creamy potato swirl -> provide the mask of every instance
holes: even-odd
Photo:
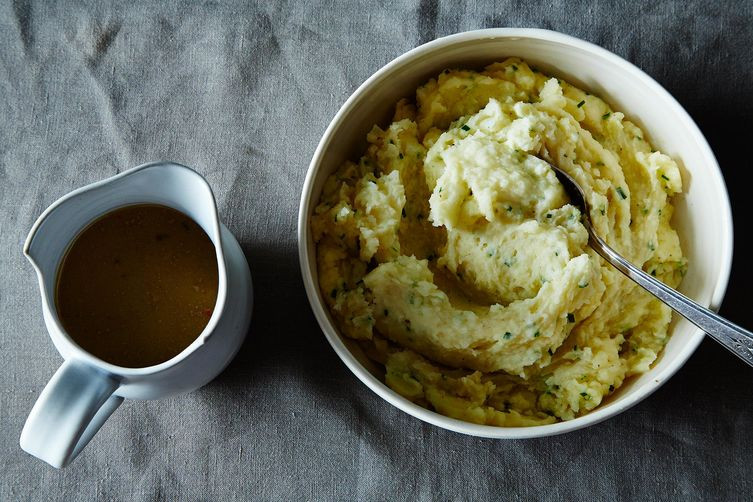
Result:
[[[653,149],[642,130],[599,98],[560,80],[545,75],[515,57],[480,71],[447,70],[418,89],[414,101],[402,100],[397,106],[393,122],[385,129],[375,126],[368,135],[368,148],[359,162],[347,162],[328,178],[311,223],[316,243],[319,283],[331,313],[355,354],[392,389],[411,400],[445,415],[476,423],[504,426],[529,426],[571,419],[592,410],[631,376],[647,371],[666,343],[671,311],[608,265],[587,246],[588,237],[577,208],[571,206],[550,165],[564,169],[585,188],[595,230],[629,260],[675,288],[688,268],[671,221],[671,197],[682,190],[680,172],[673,159]]]

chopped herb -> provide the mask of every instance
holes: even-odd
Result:
[[[656,277],[656,269],[652,269],[650,273],[651,273],[652,276]]]
[[[512,206],[507,206],[507,211],[510,212],[512,211]]]
[[[575,317],[573,313],[568,313],[567,316],[567,321],[570,323],[574,323],[575,321]]]
[[[394,141],[391,139],[390,138],[389,143],[394,145]]]
[[[605,208],[606,207],[602,206],[599,208],[601,215],[605,215]]]
[[[440,186],[438,192],[441,193],[443,188],[443,187]]]
[[[403,159],[404,157],[403,153],[399,153],[399,159]]]
[[[336,298],[338,290],[339,289],[335,288],[333,290],[332,288],[330,295],[332,299]]]
[[[513,335],[509,332],[505,332],[503,336],[504,339],[510,339],[512,336]]]
[[[640,136],[634,136],[634,139],[636,139],[640,141],[643,141],[643,138]]]
[[[466,124],[465,124],[460,128],[464,131],[469,131],[470,129],[470,127]]]
[[[586,392],[581,392],[580,395],[587,401],[591,399],[591,396]]]
[[[534,333],[533,337],[535,338],[540,336],[540,332],[538,330]]]
[[[577,108],[580,108],[585,104],[585,100],[580,101],[577,105]]]
[[[515,65],[510,66],[512,67],[513,71],[518,71],[518,67]]]
[[[552,214],[551,213],[547,213],[546,216],[546,218],[550,219],[552,218]]]
[[[665,174],[661,174],[661,178],[665,180],[669,181],[669,179]]]
[[[624,192],[622,188],[623,187],[618,187],[617,186],[616,191],[620,196],[623,200],[627,198],[627,196]]]
[[[602,114],[602,119],[605,120],[609,118],[611,114],[611,112],[608,112],[603,115]]]
[[[654,251],[655,249],[655,247],[653,243],[651,242],[648,243],[648,248],[650,251]]]
[[[576,345],[578,344],[574,345],[572,350],[575,351],[579,350],[578,349],[578,345]]]

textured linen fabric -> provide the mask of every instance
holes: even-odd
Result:
[[[718,157],[729,187],[738,236],[731,282],[722,313],[738,323],[753,327],[750,293],[752,244],[746,238],[752,205],[748,178],[753,110],[753,4],[749,1],[601,2],[439,1],[227,3],[215,2],[0,2],[0,500],[445,500],[749,500],[753,489],[753,370],[708,339],[674,378],[642,403],[602,424],[558,437],[520,441],[478,439],[445,431],[404,414],[366,389],[339,360],[319,330],[306,300],[298,266],[295,233],[299,196],[308,163],[330,119],[358,85],[391,59],[435,37],[483,27],[517,26],[555,29],[596,43],[634,62],[668,89],[696,119]],[[158,401],[126,401],[69,468],[58,471],[24,453],[17,444],[21,428],[37,396],[62,361],[44,330],[36,279],[20,248],[33,222],[50,203],[71,190],[148,161],[170,159],[196,168],[215,190],[222,219],[241,242],[255,279],[256,301],[249,337],[232,365],[213,382],[194,393]]]

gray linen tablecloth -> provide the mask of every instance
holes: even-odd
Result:
[[[297,260],[295,226],[300,191],[310,157],[328,122],[352,91],[383,64],[417,45],[443,35],[482,27],[519,26],[555,29],[597,43],[637,64],[674,94],[697,121],[717,154],[730,190],[738,235],[732,279],[722,313],[743,325],[753,326],[750,297],[752,244],[745,239],[753,196],[749,181],[753,86],[753,6],[751,2],[486,2],[397,1],[354,3],[313,2],[195,3],[3,2],[0,10],[0,501],[26,500],[445,499],[749,500],[753,489],[753,370],[707,339],[685,367],[657,393],[624,414],[588,429],[553,438],[522,441],[495,441],[462,436],[422,423],[387,404],[361,384],[337,358],[318,328],[304,294]],[[250,334],[238,357],[214,382],[191,394],[154,402],[126,401],[69,469],[56,470],[20,451],[17,439],[30,408],[62,360],[46,335],[36,280],[20,249],[28,230],[43,208],[68,191],[145,162],[167,158],[193,167],[205,175],[215,190],[222,218],[242,243],[255,279],[256,301]]]

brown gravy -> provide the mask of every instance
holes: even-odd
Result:
[[[80,347],[103,360],[123,367],[145,367],[161,363],[180,353],[203,331],[215,306],[218,288],[218,269],[214,245],[201,227],[181,212],[161,205],[144,204],[123,207],[106,214],[85,228],[74,240],[59,268],[56,295],[58,315],[65,330]]]

